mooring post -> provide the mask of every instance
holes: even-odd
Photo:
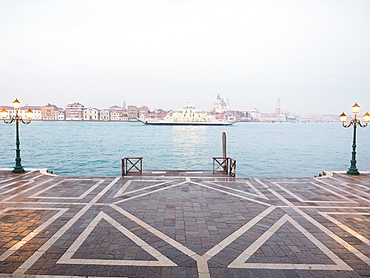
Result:
[[[228,172],[227,154],[226,149],[226,132],[223,132],[222,135],[222,142],[223,158],[223,168],[226,173]]]
[[[223,156],[224,160],[227,156],[226,147],[226,134],[224,131],[222,134],[222,142]]]

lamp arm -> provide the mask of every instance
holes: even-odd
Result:
[[[363,128],[367,126],[368,124],[368,122],[365,122],[365,124],[363,124],[359,121],[358,120],[358,125]]]
[[[343,121],[342,123],[343,127],[348,128],[353,125],[351,124],[354,124],[354,120],[351,120],[347,126]]]
[[[24,120],[20,115],[19,120],[24,124],[30,124],[31,122],[31,120]]]
[[[8,119],[3,119],[4,123],[7,124],[11,124],[15,119],[13,116],[11,119],[7,120]]]

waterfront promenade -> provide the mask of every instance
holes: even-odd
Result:
[[[52,175],[45,171],[29,170],[24,174],[15,175],[4,169],[0,173],[0,277],[151,277],[224,277],[370,277],[370,173],[364,173],[360,176],[349,176],[339,173],[329,173],[323,177],[301,178],[233,178],[225,176],[160,175],[154,176],[102,177],[72,177]]]

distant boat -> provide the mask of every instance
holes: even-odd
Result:
[[[147,125],[199,125],[206,126],[204,125],[221,126],[226,126],[234,124],[237,121],[233,119],[227,120],[217,120],[214,116],[209,114],[205,112],[196,112],[195,107],[191,107],[189,103],[182,112],[176,112],[172,111],[167,114],[163,119],[149,119],[144,117],[136,118],[138,121],[143,123]]]

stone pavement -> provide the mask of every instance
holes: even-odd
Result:
[[[175,176],[90,177],[64,177],[33,170],[17,176],[1,169],[0,174],[0,277],[180,277],[366,277],[370,277],[370,175],[366,174],[356,177],[338,173],[316,178],[247,178]]]

